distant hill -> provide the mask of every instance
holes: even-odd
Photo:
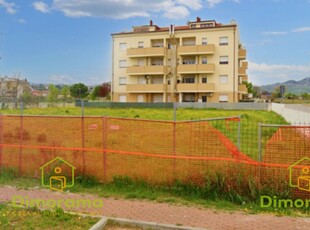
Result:
[[[310,77],[304,79],[299,81],[291,80],[287,81],[283,83],[277,83],[269,85],[260,86],[262,92],[263,91],[273,92],[277,86],[284,85],[285,85],[286,89],[286,93],[292,93],[297,94],[306,93],[304,92],[310,93]]]

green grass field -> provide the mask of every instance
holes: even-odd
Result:
[[[283,118],[275,113],[271,111],[261,111],[239,110],[227,110],[205,109],[177,109],[177,120],[192,120],[223,117],[239,116],[243,116],[244,120],[257,122],[268,123],[275,123],[280,124],[285,122]],[[84,116],[106,116],[128,118],[138,118],[142,119],[163,120],[173,120],[173,109],[153,109],[115,108],[111,109],[107,108],[84,108]],[[39,115],[62,116],[81,116],[83,110],[79,107],[69,107],[67,108],[31,108],[23,110],[23,115]],[[4,115],[20,115],[20,109],[2,109],[0,113]]]
[[[0,225],[1,229],[5,229],[9,230],[18,229],[24,230],[35,229],[53,229],[57,230],[66,229],[88,229],[94,225],[99,219],[98,218],[84,217],[65,213],[62,209],[59,208],[54,210],[46,210],[42,211],[36,208],[18,208],[10,206],[6,204],[0,204]]]

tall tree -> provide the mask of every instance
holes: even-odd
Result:
[[[63,86],[62,90],[61,88],[61,93],[63,97],[63,106],[65,106],[65,104],[69,96],[70,92],[70,88],[69,87],[65,85],[66,86]]]
[[[103,83],[100,88],[99,91],[99,95],[97,96],[102,97],[108,97],[111,91],[111,84],[106,82],[107,83]]]
[[[94,88],[91,94],[91,98],[92,100],[96,100],[97,97],[99,97],[99,93],[101,86],[98,86],[94,87]]]
[[[81,83],[77,83],[73,85],[70,88],[70,92],[71,96],[79,99],[85,98],[88,94],[88,88],[85,84]]]
[[[48,92],[47,99],[48,103],[54,104],[52,103],[57,102],[58,98],[59,91],[56,87],[55,85],[51,84],[49,84],[48,88]]]

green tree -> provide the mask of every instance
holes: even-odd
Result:
[[[59,91],[55,85],[51,84],[49,84],[48,88],[48,92],[47,99],[48,103],[53,105],[55,101],[56,103],[58,99],[58,97]]]
[[[244,81],[243,84],[245,84],[247,88],[248,92],[248,94],[253,94],[253,84],[250,82],[248,82]]]
[[[65,103],[66,103],[70,94],[70,88],[69,87],[65,85],[61,90],[61,93],[63,97],[63,105],[65,108]]]
[[[85,84],[81,83],[77,83],[73,85],[70,88],[70,92],[71,96],[79,99],[85,98],[88,94],[88,88]]]
[[[91,94],[91,98],[92,100],[96,100],[97,97],[99,97],[99,94],[101,86],[96,86],[93,90]]]

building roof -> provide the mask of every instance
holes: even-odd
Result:
[[[214,20],[206,20],[202,21],[198,16],[196,20],[192,22],[188,21],[187,25],[178,26],[174,26],[174,31],[195,30],[202,30],[218,28],[232,27],[236,27],[237,26],[233,20],[230,24],[226,24],[218,23]],[[129,32],[125,32],[113,33],[112,36],[115,35],[135,34],[148,33],[164,32],[169,31],[171,26],[164,27],[160,27],[156,25],[154,25],[152,20],[151,19],[149,25],[133,26],[133,30]],[[205,27],[201,27],[191,26],[194,25],[203,25],[205,24],[209,24],[210,25]]]

